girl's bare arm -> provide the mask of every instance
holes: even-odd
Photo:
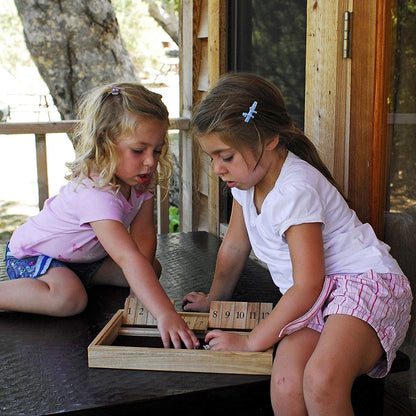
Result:
[[[157,245],[157,240],[154,216],[154,197],[144,202],[138,214],[130,226],[130,234],[140,251],[149,261],[151,265],[155,257]]]
[[[146,245],[144,249],[145,253],[142,253],[131,236],[122,223],[114,220],[104,220],[92,222],[91,225],[99,240],[107,252],[112,258],[121,268],[133,292],[141,299],[145,306],[157,320],[159,329],[164,346],[169,347],[171,341],[175,348],[181,348],[181,339],[187,348],[193,348],[194,345],[198,345],[197,339],[181,317],[177,313],[159,282],[149,258],[150,249],[151,245]]]
[[[216,300],[228,300],[232,295],[248,257],[251,247],[245,225],[241,206],[234,201],[229,225],[217,256],[216,266],[213,280],[209,294],[205,294],[201,292],[192,292],[186,295],[183,300],[184,310],[189,311],[209,311],[211,301]]]
[[[325,268],[321,227],[320,222],[293,226],[286,231],[286,238],[288,242],[293,266],[294,285],[283,295],[270,315],[247,336],[237,336],[219,331],[213,331],[207,335],[206,341],[210,343],[211,348],[224,350],[235,349],[240,350],[263,351],[275,344],[279,339],[279,333],[285,325],[301,316],[311,308],[321,292],[324,280]]]

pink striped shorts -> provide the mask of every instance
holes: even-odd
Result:
[[[397,351],[404,340],[409,326],[412,297],[410,285],[406,277],[398,274],[381,274],[372,270],[362,274],[332,275],[326,276],[322,292],[313,306],[306,314],[285,326],[279,335],[290,334],[304,327],[309,327],[321,333],[327,316],[335,314],[346,314],[362,319],[373,327],[376,332],[386,355],[366,374],[375,378],[384,377],[389,372]]]

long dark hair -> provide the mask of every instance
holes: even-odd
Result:
[[[279,142],[278,149],[284,148],[290,151],[316,168],[339,190],[340,190],[329,170],[323,162],[315,146],[305,135],[301,130],[297,129],[287,111],[283,96],[278,88],[265,79],[257,75],[248,73],[229,73],[222,76],[217,83],[208,93],[195,111],[192,121],[193,134],[196,139],[211,133],[217,134],[223,142],[236,149],[248,148],[256,155],[261,158],[265,146],[274,136],[279,135]],[[258,103],[256,109],[257,113],[247,123],[242,114],[247,113],[255,101]]]

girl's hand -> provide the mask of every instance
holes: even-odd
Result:
[[[207,344],[209,342],[210,350],[219,351],[250,351],[249,344],[249,339],[248,335],[226,332],[219,330],[213,330],[206,334],[205,341]]]
[[[184,311],[192,311],[209,312],[210,308],[210,301],[205,293],[201,292],[191,292],[184,297],[182,301],[182,306]]]
[[[170,312],[158,317],[157,322],[158,327],[164,347],[166,348],[170,348],[172,343],[174,347],[178,349],[183,348],[181,340],[187,349],[192,349],[199,346],[199,342],[194,333],[189,328],[185,322],[177,312]]]

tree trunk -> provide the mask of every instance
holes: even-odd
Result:
[[[78,100],[85,92],[98,85],[123,80],[137,80],[136,71],[122,40],[114,10],[109,0],[14,0],[23,25],[25,40],[32,57],[43,79],[47,85],[62,119],[74,119]]]

